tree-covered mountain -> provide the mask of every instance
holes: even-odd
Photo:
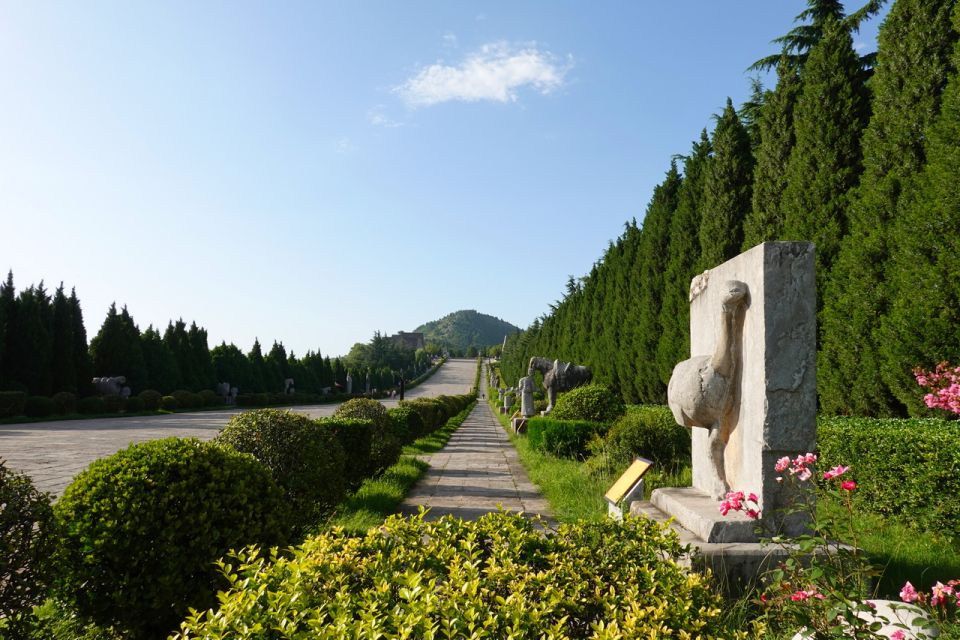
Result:
[[[470,347],[485,347],[503,343],[504,336],[518,332],[519,328],[510,323],[495,317],[472,310],[460,310],[447,315],[440,319],[426,323],[416,328],[415,332],[423,332],[425,341],[457,352],[464,351]]]

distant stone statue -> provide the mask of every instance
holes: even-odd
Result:
[[[528,376],[532,377],[535,371],[540,371],[544,378],[543,385],[548,397],[548,405],[544,413],[549,414],[556,402],[557,394],[589,383],[592,378],[592,371],[587,367],[557,360],[552,361],[546,358],[534,356],[530,359],[528,367]]]
[[[219,382],[215,387],[215,391],[226,403],[230,393],[231,388],[229,382]]]
[[[534,398],[534,382],[532,376],[525,376],[520,379],[518,383],[518,390],[521,396],[521,415],[525,418],[533,417],[536,413]]]
[[[132,392],[130,387],[128,386],[123,386],[120,391],[120,397],[124,399],[128,399],[131,395]]]
[[[236,404],[238,394],[239,390],[236,386],[230,388],[230,392],[227,400],[227,404]]]
[[[294,380],[293,378],[287,378],[284,382],[284,394],[291,395],[295,393]]]
[[[126,379],[124,376],[116,376],[112,377],[96,377],[91,380],[98,393],[102,395],[121,395]],[[128,392],[129,397],[129,387],[126,387]]]
[[[740,361],[740,341],[742,330],[742,318],[748,293],[747,285],[741,281],[730,280],[723,283],[719,332],[713,354],[694,356],[676,365],[668,385],[668,403],[677,423],[689,427],[701,427],[709,430],[709,459],[714,475],[714,497],[721,498],[729,488],[724,465],[724,450],[730,436],[729,422],[722,419],[730,412],[736,399]]]
[[[346,393],[351,395],[352,391],[352,387],[353,381],[352,377],[350,373],[347,373],[345,381],[346,381]]]
[[[371,384],[369,372],[366,374],[365,385],[365,393],[369,394],[370,392],[370,384]]]

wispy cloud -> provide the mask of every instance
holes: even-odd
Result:
[[[456,35],[451,32],[446,32],[442,37],[444,45],[451,48],[456,48],[458,45],[458,39]]]
[[[441,61],[422,69],[404,83],[393,90],[409,105],[415,107],[428,106],[450,101],[461,101],[472,102],[486,100],[497,102],[510,102],[518,100],[518,90],[528,87],[545,95],[563,86],[565,75],[572,65],[572,55],[561,64],[552,53],[538,49],[537,44],[513,45],[503,42],[486,44],[478,51],[471,54],[455,66],[445,64]]]
[[[367,112],[367,118],[369,123],[375,126],[390,128],[396,128],[404,126],[403,122],[397,121],[389,117],[386,112],[384,105],[378,105]]]
[[[352,153],[357,150],[356,145],[347,137],[342,137],[336,142],[335,149],[338,154],[348,154]]]

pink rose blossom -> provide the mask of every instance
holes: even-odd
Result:
[[[775,466],[775,471],[779,472],[783,472],[790,466],[791,462],[790,457],[781,457],[777,462]]]
[[[752,502],[757,503],[759,502],[758,496],[754,493],[750,493],[747,497],[748,500]]]
[[[950,586],[944,585],[939,581],[931,588],[932,595],[931,604],[935,606],[944,602],[949,595],[954,595],[954,589]]]
[[[907,581],[902,588],[900,592],[900,596],[902,601],[908,603],[912,603],[916,602],[918,598],[918,594],[914,586],[908,581]]]
[[[750,518],[755,520],[760,517],[760,511],[751,508],[745,509],[745,515]]]
[[[829,480],[839,476],[849,471],[850,467],[846,466],[838,465],[830,470],[823,473],[823,480]]]
[[[852,491],[856,489],[856,482],[851,480],[841,482],[841,489],[848,491]]]
[[[812,475],[812,473],[808,468],[804,468],[799,472],[798,477],[800,481],[805,481],[809,480]]]
[[[889,637],[892,640],[905,640],[905,635],[903,629],[898,629],[892,633]]]

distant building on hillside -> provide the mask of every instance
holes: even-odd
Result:
[[[425,348],[425,341],[423,333],[413,332],[404,332],[402,331],[390,337],[394,342],[404,347],[415,350]]]

